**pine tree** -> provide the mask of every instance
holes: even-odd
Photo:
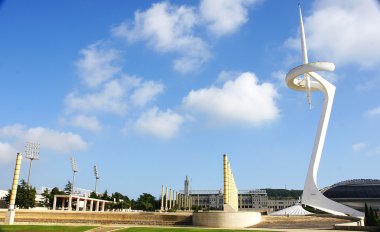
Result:
[[[369,226],[369,212],[367,204],[365,202],[365,213],[364,224],[365,226]]]

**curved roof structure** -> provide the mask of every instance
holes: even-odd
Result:
[[[380,180],[372,179],[354,179],[340,182],[333,185],[325,188],[320,191],[328,198],[335,198],[335,199],[339,198],[356,199],[367,199],[380,198]]]
[[[304,209],[303,208],[300,203],[295,205],[275,212],[274,212],[269,215],[274,216],[285,216],[289,215],[290,216],[300,216],[314,214]]]

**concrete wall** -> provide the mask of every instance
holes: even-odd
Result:
[[[220,228],[243,228],[251,226],[258,224],[261,220],[261,214],[257,212],[200,212],[196,213],[193,213],[193,225],[198,226],[202,226]]]

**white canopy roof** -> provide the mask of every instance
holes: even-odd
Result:
[[[312,213],[307,211],[300,205],[302,204],[296,204],[296,205],[280,210],[272,213],[271,216],[288,216],[286,215],[294,216],[298,216],[314,214]]]

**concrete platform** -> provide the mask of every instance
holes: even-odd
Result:
[[[217,228],[244,228],[253,226],[257,224],[261,221],[261,214],[257,212],[234,212],[213,211],[209,212],[201,212],[193,213],[193,226],[201,226]]]

